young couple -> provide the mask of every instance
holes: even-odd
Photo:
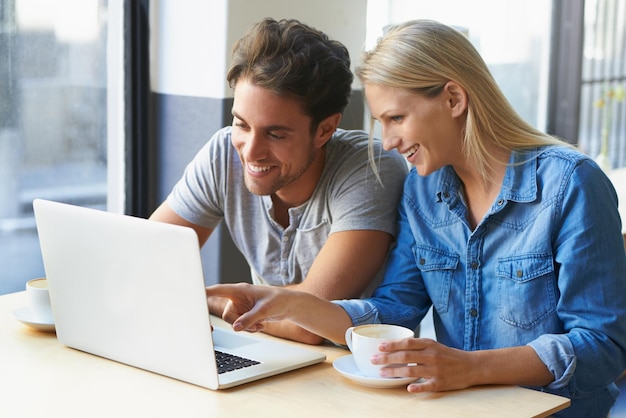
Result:
[[[407,22],[390,28],[371,51],[365,53],[357,69],[371,115],[382,127],[382,145],[361,133],[337,129],[352,81],[347,52],[340,44],[301,22],[263,20],[236,44],[228,80],[234,89],[233,126],[218,132],[185,171],[184,177],[151,219],[192,226],[203,243],[223,219],[252,268],[254,284],[215,285],[207,288],[210,310],[231,322],[235,330],[262,331],[315,344],[326,338],[342,345],[347,327],[367,323],[390,323],[415,328],[432,305],[437,341],[414,338],[386,342],[372,362],[411,366],[382,368],[383,377],[408,376],[423,379],[406,387],[409,392],[454,390],[482,384],[516,384],[566,396],[573,404],[556,416],[606,417],[618,393],[614,381],[626,367],[626,261],[615,192],[609,180],[592,160],[561,141],[535,129],[520,118],[507,101],[478,53],[466,37],[447,25],[425,20]],[[385,263],[384,278],[370,298],[358,298]],[[406,176],[400,154],[413,168]]]

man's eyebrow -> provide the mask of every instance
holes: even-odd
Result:
[[[295,130],[293,127],[284,125],[270,125],[263,128],[267,131],[281,131],[292,132]],[[240,116],[235,110],[231,111],[232,116],[233,116],[240,120],[244,122],[246,122],[244,118]]]
[[[236,112],[237,111],[232,110],[231,111],[231,115],[243,121],[245,120]]]

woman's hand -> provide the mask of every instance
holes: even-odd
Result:
[[[387,341],[380,344],[379,349],[383,354],[375,355],[372,359],[373,364],[394,364],[393,367],[384,367],[381,371],[381,376],[388,377],[408,377],[423,378],[418,382],[408,385],[407,390],[411,392],[443,391],[467,388],[473,384],[470,378],[471,361],[469,352],[451,348],[430,339],[420,338],[407,338]],[[395,364],[407,364],[407,366],[396,366]]]
[[[284,293],[293,293],[288,290],[275,287],[252,285],[245,283],[223,284],[206,287],[207,298],[211,299],[215,297],[224,298],[228,300],[224,306],[222,313],[222,319],[232,324],[235,331],[245,331],[255,332],[263,330],[265,322],[285,319],[289,312],[289,303],[291,299]]]
[[[462,389],[472,386],[487,384],[507,384],[527,386],[545,386],[553,381],[554,377],[540,359],[531,346],[521,346],[487,350],[467,351],[451,348],[432,340],[423,338],[409,338],[383,342],[379,346],[379,350],[382,354],[375,355],[371,361],[375,364],[395,364],[380,371],[383,377],[408,377],[423,378],[419,381],[408,385],[407,390],[411,392],[444,391]],[[406,366],[395,366],[398,364],[406,364]]]
[[[240,283],[236,284],[218,284],[206,288],[206,294],[208,298],[217,297],[229,299],[224,309],[222,316],[224,320],[230,323],[235,331],[248,331],[253,332],[262,331],[267,323],[286,320],[315,335],[342,344],[346,342],[344,338],[346,329],[352,325],[352,321],[343,308],[331,302],[307,293],[286,288]]]

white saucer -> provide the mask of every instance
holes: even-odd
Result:
[[[405,386],[419,379],[413,377],[401,378],[380,378],[364,376],[358,369],[351,354],[337,359],[333,362],[333,367],[341,374],[351,380],[365,386],[379,388],[389,388]]]
[[[19,308],[13,311],[13,315],[17,320],[21,322],[25,325],[37,330],[47,332],[55,332],[55,325],[53,321],[49,319],[45,319],[37,318],[28,306],[24,306],[26,307]]]

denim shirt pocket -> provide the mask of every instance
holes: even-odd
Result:
[[[538,322],[554,313],[556,309],[556,294],[554,264],[552,254],[527,254],[518,256],[508,257],[498,259],[496,274],[498,278],[499,301],[498,310],[500,319],[509,324],[527,330],[532,329]]]
[[[449,305],[450,293],[452,282],[452,276],[459,263],[459,257],[457,254],[444,251],[440,249],[423,245],[414,245],[413,252],[417,266],[421,272],[425,284],[431,297],[434,308],[440,313],[447,312]]]

